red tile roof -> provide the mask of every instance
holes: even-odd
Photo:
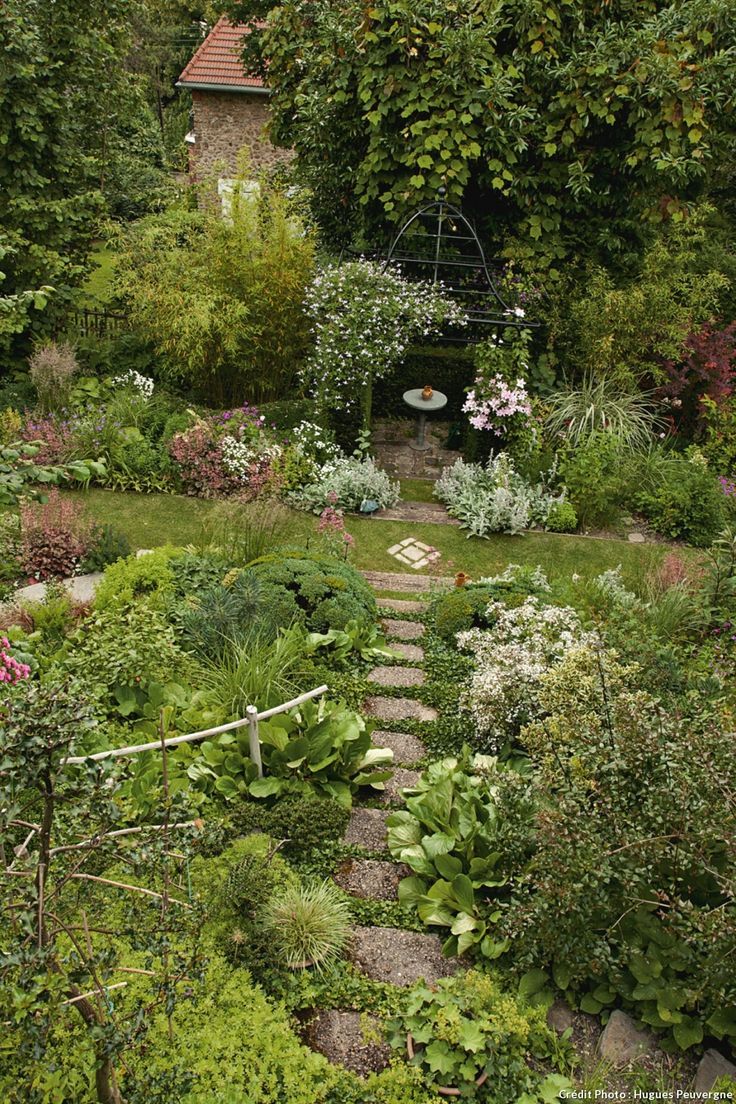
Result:
[[[265,89],[263,80],[257,76],[249,76],[244,72],[240,52],[243,37],[247,32],[247,27],[234,25],[222,16],[200,46],[179,77],[178,84],[184,87],[220,87],[224,90],[246,90]]]

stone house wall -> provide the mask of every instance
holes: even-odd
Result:
[[[244,146],[249,149],[251,167],[256,170],[291,159],[291,152],[273,146],[263,132],[269,117],[268,96],[256,93],[192,89],[194,142],[190,148],[190,171],[193,179],[204,180],[210,177],[232,177],[236,175],[238,153]]]

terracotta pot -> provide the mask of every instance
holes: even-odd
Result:
[[[436,1091],[441,1095],[448,1097],[460,1097],[462,1094],[460,1089],[452,1087],[437,1086]],[[410,1060],[414,1058],[416,1051],[415,1051],[413,1038],[410,1032],[408,1032],[406,1042],[408,1055]],[[481,1087],[486,1081],[488,1077],[488,1073],[484,1072],[475,1080],[476,1087]]]
[[[433,394],[433,390],[430,385],[426,385],[423,389],[421,393],[422,399],[427,401],[431,399]]]
[[[471,581],[470,577],[462,571],[456,574],[455,579],[455,587],[461,588]]]

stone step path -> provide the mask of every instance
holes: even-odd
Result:
[[[427,607],[427,602],[418,600],[404,599],[379,599],[378,604],[379,611],[412,612],[423,612]]]
[[[400,697],[396,698],[377,695],[369,695],[363,705],[363,712],[368,716],[383,721],[417,720],[423,722],[435,721],[438,716],[436,709],[425,705],[413,698]]]
[[[368,674],[368,679],[379,686],[405,688],[423,685],[425,678],[424,671],[418,668],[409,666],[377,666]]]
[[[439,577],[418,573],[364,571],[360,572],[375,591],[390,591],[404,593],[419,593],[428,591],[438,586],[453,587],[455,582],[454,576]]]
[[[450,976],[460,968],[459,960],[443,956],[439,937],[395,928],[368,927],[358,926],[353,931],[350,953],[351,960],[368,978],[402,987],[411,986],[422,977],[430,985],[434,985],[441,977]]]
[[[343,842],[356,846],[360,846],[369,851],[386,851],[387,833],[386,819],[388,814],[385,810],[353,806],[348,824],[343,837]]]
[[[390,646],[394,652],[397,652],[400,657],[410,663],[422,663],[424,659],[424,649],[420,646],[415,644],[393,641]]]
[[[375,747],[389,747],[394,752],[394,763],[398,766],[410,766],[426,757],[427,751],[425,746],[419,738],[411,734],[381,730],[375,730],[372,734],[372,742]]]
[[[336,884],[346,892],[358,898],[391,901],[398,901],[398,887],[401,880],[411,874],[410,868],[404,864],[386,860],[358,859],[350,859],[340,865],[334,877]]]
[[[401,620],[389,618],[384,618],[381,623],[386,636],[389,641],[393,640],[410,641],[420,639],[424,634],[424,626],[421,622]]]
[[[372,733],[372,746],[392,749],[395,766],[378,799],[385,808],[353,808],[342,842],[382,857],[351,857],[339,865],[333,880],[343,891],[360,900],[397,902],[400,881],[412,873],[408,866],[390,860],[387,854],[387,819],[390,809],[403,805],[402,791],[416,785],[422,775],[412,766],[427,757],[425,744],[416,735],[394,730],[394,722],[411,719],[430,723],[438,717],[437,710],[409,696],[394,697],[372,692],[363,703],[364,715],[387,724]],[[456,971],[461,963],[444,957],[439,936],[390,927],[357,925],[353,930],[348,956],[355,967],[372,980],[406,988],[422,978],[430,985]],[[364,1037],[365,1018],[358,1013],[336,1009],[320,1012],[309,1024],[306,1037],[307,1043],[333,1061],[363,1076],[388,1064],[391,1055],[383,1043]],[[425,634],[422,622],[393,618],[389,614],[422,614],[427,603],[409,599],[379,599],[385,633],[402,661],[394,665],[379,664],[370,671],[369,682],[376,688],[411,690],[425,684],[424,649],[416,642]]]

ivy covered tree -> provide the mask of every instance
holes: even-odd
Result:
[[[2,295],[14,307],[14,332],[41,330],[65,304],[84,275],[84,266],[105,203],[104,192],[119,149],[118,134],[131,124],[137,108],[136,87],[123,67],[131,46],[130,16],[141,0],[56,0],[51,5],[37,0],[8,0],[0,6],[0,40],[3,44],[0,77],[0,249],[3,270]],[[0,329],[0,353],[7,350],[11,341],[10,326]],[[52,287],[53,295],[27,295],[28,290]]]
[[[617,259],[636,251],[648,220],[680,219],[689,200],[702,189],[710,166],[717,164],[733,131],[736,64],[736,10],[730,0],[618,0],[596,4],[580,0],[381,0],[369,6],[357,0],[230,0],[231,16],[254,27],[244,41],[244,63],[265,75],[272,90],[273,138],[297,150],[301,172],[313,191],[319,219],[333,237],[345,237],[358,226],[373,236],[446,186],[449,199],[488,219],[499,240],[516,239],[515,254],[551,266],[575,253]]]

